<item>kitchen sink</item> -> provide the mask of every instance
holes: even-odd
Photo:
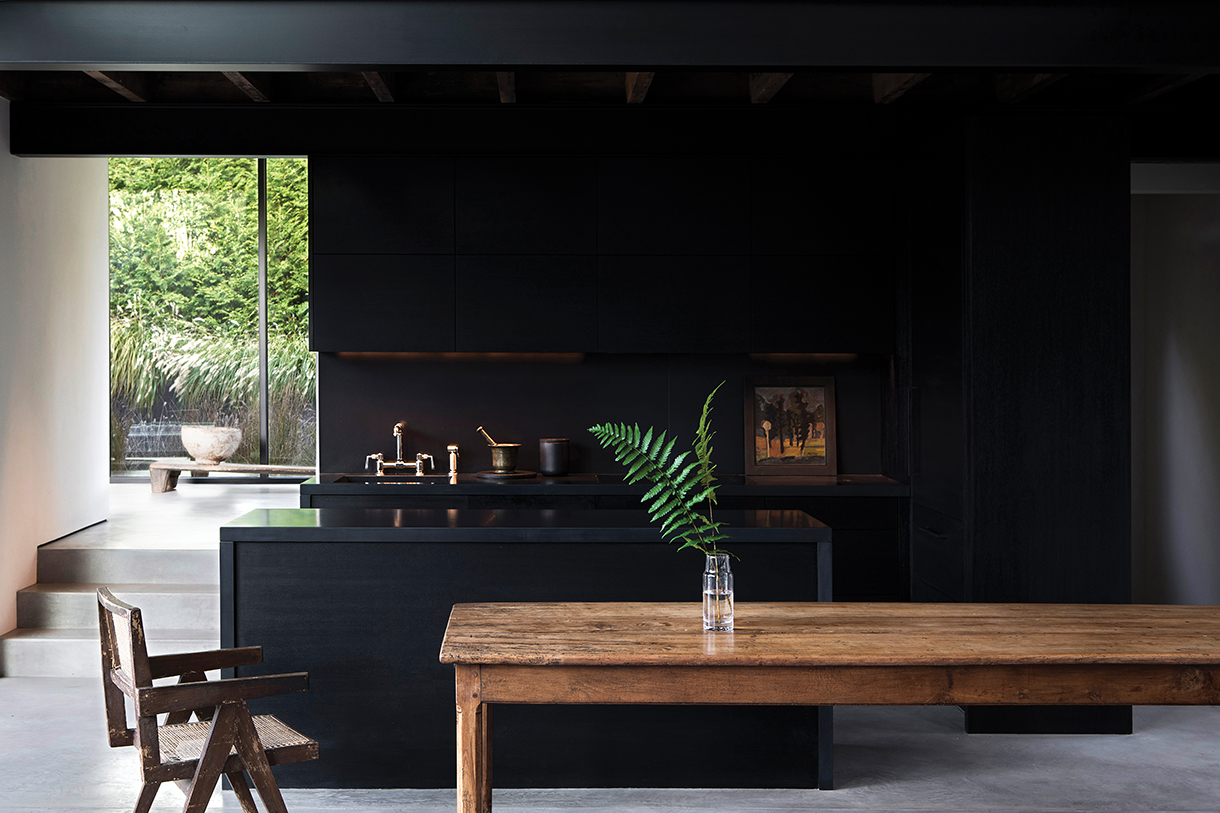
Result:
[[[447,485],[451,482],[449,475],[416,475],[412,474],[394,475],[346,475],[336,478],[335,482],[366,485],[373,484],[392,486],[436,486]]]

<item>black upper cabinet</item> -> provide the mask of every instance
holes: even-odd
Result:
[[[316,254],[452,254],[454,250],[454,162],[452,157],[318,156],[310,159],[310,197],[311,251]]]
[[[540,156],[536,157],[495,156],[457,157],[455,168],[456,206],[456,250],[458,254],[593,254],[596,250],[596,160],[591,157]]]
[[[399,255],[313,255],[310,271],[310,297],[311,349],[320,352],[357,351],[402,351],[441,352],[454,350],[454,260],[453,256]]]
[[[597,328],[594,316],[597,306],[597,259],[592,256],[458,256],[456,260],[456,349],[460,352],[591,352],[597,350]]]
[[[749,183],[747,159],[731,156],[604,156],[598,159],[598,251],[602,254],[671,254],[732,255],[749,253]]]
[[[811,254],[880,254],[891,252],[895,236],[894,187],[895,170],[888,162],[858,158],[777,156],[751,159],[752,184],[750,217],[752,253],[756,255]]]
[[[894,348],[895,291],[892,261],[886,257],[851,256],[841,257],[777,257],[752,257],[749,298],[751,332],[750,349],[754,352],[791,353],[892,353]]]
[[[749,257],[652,257],[599,257],[598,262],[598,350],[612,353],[726,353],[747,351],[749,343],[749,310],[743,301],[749,270]]]

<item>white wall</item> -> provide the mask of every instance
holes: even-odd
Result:
[[[1190,604],[1220,604],[1220,194],[1139,194],[1132,197],[1133,367],[1133,532],[1134,598],[1138,601]],[[1156,192],[1169,191],[1173,185],[1152,184]],[[1192,182],[1183,188],[1193,193],[1200,185]]]
[[[0,98],[0,634],[16,627],[16,591],[36,581],[36,547],[106,518],[108,511],[108,225],[107,162],[96,158],[20,159],[9,155],[9,103]]]

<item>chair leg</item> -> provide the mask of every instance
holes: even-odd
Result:
[[[233,706],[240,706],[241,712],[235,717],[236,735],[235,746],[258,793],[269,813],[287,813],[287,809],[271,769],[251,716],[245,703],[240,701]]]
[[[222,704],[212,724],[202,752],[197,762],[196,769],[182,813],[203,813],[226,763],[236,735],[236,722],[240,712],[232,704]]]
[[[238,800],[244,813],[258,813],[258,812],[243,772],[239,770],[237,771],[227,772],[226,775],[232,785]]]
[[[156,782],[145,782],[142,787],[140,793],[137,803],[134,809],[134,813],[148,813],[151,807],[155,797],[160,787],[160,783]]]

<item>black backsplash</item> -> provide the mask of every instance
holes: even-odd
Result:
[[[723,474],[740,474],[744,467],[744,382],[750,376],[833,376],[835,380],[839,473],[877,473],[882,471],[883,422],[882,403],[889,357],[864,355],[842,362],[777,365],[742,354],[722,355],[606,354],[564,355],[487,359],[458,355],[412,356],[401,354],[319,354],[320,467],[325,472],[359,472],[367,454],[380,451],[394,456],[393,424],[405,419],[404,457],[412,460],[416,451],[434,455],[443,471],[447,443],[460,446],[462,472],[490,469],[490,453],[476,428],[481,425],[499,442],[521,442],[519,469],[537,470],[539,437],[568,437],[572,441],[572,473],[618,472],[621,468],[587,431],[594,423],[626,421],[678,433],[679,444],[691,443],[704,398],[722,380],[726,382],[713,401],[714,459]]]

